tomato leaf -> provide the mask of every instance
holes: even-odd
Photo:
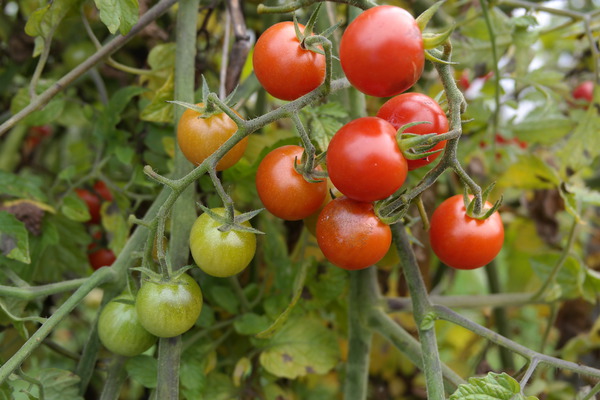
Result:
[[[253,313],[246,313],[234,322],[234,327],[237,332],[242,335],[253,335],[265,330],[269,327],[270,323],[268,318],[266,316]]]
[[[591,164],[600,153],[600,135],[598,135],[598,126],[600,126],[600,117],[594,107],[589,107],[587,111],[576,127],[564,145],[557,153],[562,165],[566,168],[569,167],[577,171]]]
[[[29,236],[26,228],[23,222],[19,221],[15,216],[5,211],[0,211],[0,254],[10,259],[13,259],[28,264],[31,262],[29,251]]]
[[[542,160],[534,155],[525,155],[518,158],[517,162],[512,164],[504,173],[497,182],[498,187],[510,187],[524,189],[535,189],[552,188],[558,186],[560,182],[557,172]]]
[[[569,255],[556,276],[554,285],[550,286],[547,294],[546,299],[550,300],[563,299],[570,299],[579,297],[584,293],[583,286],[586,279],[586,269],[579,260]],[[552,271],[559,261],[561,255],[554,253],[531,257],[530,262],[532,268],[535,274],[544,282],[550,275]]]
[[[339,347],[334,333],[325,327],[323,323],[311,317],[302,317],[290,321],[266,343],[265,349],[261,354],[259,359],[262,366],[273,375],[290,379],[308,375],[310,373],[325,374],[335,366],[340,356]]]
[[[35,371],[31,373],[31,377],[38,380],[44,389],[44,399],[49,400],[69,399],[70,400],[84,400],[79,394],[79,386],[80,378],[72,372],[56,368],[46,368]]]
[[[449,398],[449,400],[536,400],[537,398],[533,396],[524,396],[521,392],[521,388],[519,384],[516,380],[505,373],[499,374],[491,372],[484,377],[469,378],[468,384],[461,384],[458,388]]]
[[[206,292],[207,296],[211,299],[213,305],[222,307],[223,309],[232,314],[238,314],[240,304],[238,299],[231,288],[223,286],[212,285]]]
[[[125,365],[126,371],[133,380],[139,383],[143,386],[152,389],[157,387],[157,374],[158,364],[156,358],[146,355],[139,355],[128,360]]]
[[[107,27],[111,34],[115,34],[119,30],[122,35],[126,35],[138,21],[139,7],[137,0],[95,0],[96,5],[100,11],[100,19]]]

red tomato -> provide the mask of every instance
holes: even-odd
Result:
[[[89,223],[96,224],[100,222],[101,216],[100,217],[101,202],[100,198],[91,192],[85,189],[79,188],[75,189],[75,191],[78,196],[86,203],[90,217]]]
[[[462,195],[456,195],[445,200],[434,212],[431,218],[429,235],[432,249],[442,262],[453,268],[469,270],[481,267],[492,261],[502,248],[504,237],[504,230],[501,218],[498,212],[493,213],[490,217],[484,220],[475,219],[467,215]],[[490,203],[486,202],[485,207],[493,207]]]
[[[115,262],[116,258],[113,252],[109,249],[99,249],[88,254],[88,258],[91,266],[94,270],[96,270],[104,266],[110,266]]]
[[[375,214],[371,203],[358,202],[346,197],[339,197],[328,203],[322,211],[317,222],[316,233],[318,245],[327,259],[337,266],[349,270],[363,269],[378,262],[386,255],[391,243],[391,232],[390,227],[382,222]]]
[[[594,82],[592,81],[584,81],[575,88],[572,93],[573,98],[577,100],[584,100],[588,102],[588,103],[592,102],[593,98]]]
[[[361,92],[372,96],[385,97],[393,96],[401,93],[413,86],[420,77],[424,66],[424,50],[421,32],[414,18],[406,10],[394,6],[384,5],[371,8],[365,11],[349,24],[342,36],[340,44],[340,59],[342,68],[350,83]]]
[[[96,193],[104,200],[110,202],[114,201],[113,200],[113,196],[110,190],[105,183],[106,182],[100,181],[96,181],[94,184],[93,188]]]
[[[323,82],[325,75],[325,56],[303,48],[296,35],[293,22],[287,21],[278,23],[268,28],[259,38],[256,43],[253,54],[253,66],[255,74],[258,80],[268,93],[281,100],[294,100],[317,88]],[[299,23],[300,32],[304,31],[305,27]]]
[[[296,171],[294,167],[295,161],[300,162],[304,150],[301,146],[289,145],[275,149],[265,156],[258,168],[256,176],[256,185],[258,194],[265,208],[274,215],[285,220],[300,220],[314,213],[322,205],[327,193],[327,183],[325,179],[317,183],[312,183],[305,180],[303,176]],[[316,170],[322,170],[318,166]]]
[[[392,194],[401,187],[407,177],[407,163],[396,142],[396,129],[388,122],[378,117],[363,117],[352,121],[345,125],[334,135],[328,147],[326,160],[329,177],[336,188],[346,196],[358,201],[369,202],[386,198]]]
[[[404,131],[406,133],[410,133],[422,135],[433,133],[439,134],[448,132],[449,126],[447,118],[444,112],[434,100],[428,96],[420,93],[405,93],[388,100],[379,110],[376,116],[384,119],[391,123],[397,130],[404,125],[414,122],[425,121],[431,123],[416,125]],[[407,160],[408,170],[412,170],[427,165],[435,160],[442,153],[438,153],[416,160]],[[431,151],[443,149],[447,141],[442,141],[433,147]]]

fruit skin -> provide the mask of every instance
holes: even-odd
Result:
[[[344,269],[351,270],[363,269],[380,261],[386,254],[390,247],[392,237],[390,227],[382,222],[375,214],[371,203],[358,202],[346,197],[339,197],[328,203],[322,211],[317,222],[316,231],[317,242],[325,257],[333,264]]]
[[[449,128],[448,120],[444,112],[435,100],[424,94],[411,92],[401,94],[392,98],[382,105],[376,115],[378,117],[386,120],[392,124],[396,130],[405,125],[414,122],[426,121],[431,123],[416,125],[405,130],[404,133],[410,133],[422,135],[434,133],[440,134],[448,132]],[[408,170],[413,170],[429,164],[439,157],[442,152],[416,160],[407,159]],[[441,141],[433,147],[430,151],[443,149],[446,145],[446,141]]]
[[[99,180],[95,182],[93,186],[93,190],[104,200],[108,202],[112,202],[113,200],[113,196],[110,190],[104,181]]]
[[[154,282],[150,280],[145,280],[137,294],[135,307],[138,318],[142,326],[153,335],[164,338],[177,336],[186,332],[194,325],[198,318],[202,309],[203,299],[200,287],[192,277],[187,274],[183,274],[168,282]]]
[[[258,80],[268,93],[281,100],[294,100],[317,88],[324,81],[325,73],[325,56],[303,48],[297,38],[293,22],[285,21],[273,25],[263,32],[256,42],[253,54],[253,64],[254,72]],[[298,23],[301,33],[305,29],[304,25]]]
[[[229,138],[235,134],[237,130],[237,126],[233,120],[225,113],[219,113],[206,118],[202,118],[200,113],[191,109],[186,109],[179,120],[177,128],[177,139],[179,147],[187,159],[195,165],[199,165],[225,143]],[[216,166],[217,171],[222,171],[236,164],[244,154],[249,137],[245,137],[226,153],[224,157],[220,159]],[[198,106],[202,107],[203,103],[199,103]]]
[[[439,259],[448,266],[458,269],[468,270],[481,267],[492,261],[501,250],[504,239],[504,230],[500,214],[496,212],[484,220],[475,219],[467,215],[462,195],[456,195],[444,200],[431,216],[429,236],[432,249]],[[489,208],[493,205],[486,201],[485,208]]]
[[[157,337],[148,332],[140,323],[136,312],[134,300],[132,296],[125,294],[117,297],[109,302],[103,309],[100,314],[98,322],[98,335],[101,342],[108,350],[116,354],[128,357],[132,357],[141,354],[157,342]]]
[[[207,213],[203,213],[195,220],[190,233],[190,249],[195,262],[205,273],[217,277],[227,277],[235,275],[245,269],[253,258],[256,251],[256,237],[255,233],[232,230],[223,233],[217,229],[223,224],[210,217]],[[225,213],[225,208],[216,208],[211,210],[222,217]],[[247,227],[251,227],[250,222],[246,221],[241,224]]]
[[[327,194],[327,181],[324,179],[319,182],[311,183],[295,170],[295,163],[300,163],[304,150],[301,146],[287,145],[275,149],[265,156],[259,165],[255,181],[258,194],[265,208],[274,215],[285,220],[299,220],[309,216],[320,208]],[[321,167],[317,166],[316,170],[322,171]]]
[[[593,101],[594,82],[590,80],[589,81],[585,81],[580,84],[573,90],[572,95],[574,99],[579,100],[584,100],[590,103]]]
[[[101,218],[100,212],[101,208],[101,200],[98,196],[91,192],[86,189],[80,188],[76,188],[75,191],[78,196],[86,203],[90,217],[89,223],[93,224],[97,224],[100,222]]]
[[[386,198],[392,194],[401,187],[407,177],[407,162],[396,143],[396,129],[388,122],[378,117],[363,117],[354,120],[345,125],[334,135],[328,147],[326,160],[329,176],[334,186],[344,195],[357,201],[370,202]]]
[[[421,32],[414,18],[405,10],[399,7],[384,5],[374,7],[364,11],[356,19],[352,21],[343,33],[340,44],[340,59],[342,68],[346,76],[352,85],[360,91],[368,95],[380,97],[388,97],[402,93],[414,85],[422,74],[424,65],[424,50]]]
[[[115,254],[109,249],[104,248],[99,250],[91,251],[88,255],[88,259],[92,268],[92,269],[96,270],[104,266],[111,266],[115,262],[116,258]]]

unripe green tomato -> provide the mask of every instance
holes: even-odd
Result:
[[[189,330],[196,322],[202,309],[203,299],[200,287],[192,277],[186,274],[182,275],[167,282],[156,282],[149,280],[144,281],[136,297],[136,312],[142,326],[151,333],[159,337],[165,338],[178,336]]]
[[[98,321],[98,333],[101,343],[110,351],[116,354],[129,357],[139,355],[151,347],[157,341],[157,337],[153,335],[144,328],[139,321],[135,308],[134,298],[127,294],[119,296],[112,300],[103,308]]]
[[[195,262],[203,271],[212,276],[219,277],[227,277],[235,275],[245,269],[253,258],[256,250],[256,238],[254,233],[237,231],[232,229],[227,232],[222,232],[217,229],[223,224],[210,217],[207,213],[202,213],[193,224],[190,234],[190,248]],[[225,213],[225,208],[216,208],[211,210],[222,217]],[[251,227],[250,222],[244,221],[241,226]]]

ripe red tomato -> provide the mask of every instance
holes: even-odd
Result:
[[[336,266],[349,270],[363,269],[378,262],[386,255],[391,243],[391,232],[390,227],[382,222],[375,214],[371,203],[358,202],[346,197],[339,197],[328,203],[322,211],[317,222],[316,233],[318,245],[327,259]]]
[[[221,113],[213,115],[207,118],[202,118],[200,113],[190,109],[186,109],[179,120],[177,128],[177,139],[179,147],[187,159],[191,162],[196,165],[200,164],[226,142],[229,138],[235,134],[237,130],[237,126],[233,120],[225,113]],[[224,156],[217,164],[216,169],[219,171],[227,169],[236,163],[244,154],[249,137],[245,137],[231,149]]]
[[[256,175],[256,186],[258,194],[265,208],[274,215],[285,220],[300,220],[314,213],[322,205],[327,193],[327,181],[324,179],[317,183],[308,182],[294,168],[295,162],[300,163],[304,150],[301,146],[289,145],[275,149],[265,156],[259,165]],[[323,170],[318,166],[316,170]]]
[[[106,184],[106,183],[100,180],[94,183],[93,188],[96,193],[97,194],[104,200],[108,202],[112,202],[113,200],[113,196],[110,190]]]
[[[396,129],[388,122],[378,117],[363,117],[352,121],[345,125],[334,135],[328,147],[326,160],[329,177],[336,188],[346,196],[358,201],[369,202],[386,198],[392,194],[401,187],[407,177],[407,163],[396,142]]]
[[[340,59],[342,68],[350,83],[361,92],[372,96],[385,97],[393,96],[401,93],[413,86],[420,77],[424,66],[424,50],[421,32],[414,18],[405,10],[399,7],[384,5],[371,8],[361,13],[356,19],[352,21],[343,33],[340,44]]]
[[[403,132],[422,135],[434,133],[440,134],[448,132],[449,126],[447,118],[444,112],[437,103],[430,97],[424,94],[411,92],[396,96],[384,103],[375,116],[385,119],[389,122],[397,129],[409,123],[422,121],[431,122],[428,124],[421,124],[408,128]],[[408,170],[412,170],[429,164],[435,160],[441,153],[438,153],[416,160],[407,159]],[[430,151],[443,149],[446,144],[445,140],[435,145]]]
[[[592,102],[593,98],[594,82],[592,81],[584,81],[575,88],[572,93],[573,98],[577,100],[584,100],[588,102],[588,103]]]
[[[296,35],[293,22],[287,21],[278,23],[268,28],[259,38],[256,43],[253,54],[253,66],[255,74],[258,80],[268,93],[281,100],[294,100],[317,88],[323,82],[325,75],[325,56],[303,48]],[[299,23],[300,32],[304,32],[305,27]]]
[[[78,196],[86,203],[90,217],[89,222],[93,224],[99,223],[101,218],[100,212],[101,206],[101,202],[100,198],[91,192],[82,188],[78,188],[74,190]]]
[[[469,270],[481,267],[492,261],[502,248],[504,237],[504,230],[501,218],[498,212],[493,213],[490,217],[484,220],[475,219],[467,215],[462,195],[456,195],[445,200],[434,212],[431,218],[429,235],[432,249],[442,262],[453,268]],[[486,202],[485,207],[493,207],[490,203]]]
[[[88,258],[91,266],[94,270],[96,270],[104,266],[111,266],[116,259],[115,254],[109,249],[103,248],[98,250],[92,251],[88,254]]]

